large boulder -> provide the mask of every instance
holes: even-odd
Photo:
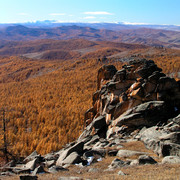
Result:
[[[140,133],[140,140],[143,141],[146,147],[152,150],[160,156],[180,156],[180,134],[178,130],[180,126],[179,127],[178,121],[179,123],[180,116],[178,116],[174,118],[165,126],[157,127],[159,126],[154,126],[145,130],[141,132]]]
[[[39,163],[39,159],[37,158],[35,158],[35,159],[28,162],[24,167],[26,169],[34,170],[38,164]]]
[[[159,137],[165,134],[164,132],[156,130],[159,128],[157,126],[153,126],[153,127],[147,129],[143,131],[140,135],[140,139],[143,143],[144,141],[144,143],[147,148],[152,150],[159,155],[162,155],[162,149],[160,144],[160,140]]]
[[[166,105],[164,101],[150,101],[145,103],[144,103],[134,107],[135,108],[130,109],[113,121],[112,124],[114,126],[119,126],[126,125],[130,127],[133,126],[137,127],[142,126],[151,126],[155,125],[160,122],[166,122],[171,115],[172,113],[171,108],[168,107],[168,105]]]
[[[158,162],[156,161],[150,156],[145,155],[141,155],[142,156],[139,156],[138,160],[140,165],[141,164],[155,164]]]
[[[84,142],[80,142],[78,143],[77,143],[71,147],[68,148],[63,151],[60,155],[56,163],[57,166],[61,166],[64,159],[68,156],[73,152],[77,152],[77,154],[81,154],[83,152]]]
[[[171,164],[175,164],[179,163],[180,165],[180,157],[176,156],[167,156],[162,159],[162,164],[167,164],[165,163]]]
[[[98,131],[99,130],[103,127],[106,126],[105,116],[101,116],[97,117],[97,118],[93,120],[93,127],[96,128],[94,129]]]
[[[61,163],[58,163],[58,165],[73,164],[79,163],[83,161],[82,160],[80,156],[77,152],[73,152],[67,156]]]
[[[130,157],[135,155],[139,155],[140,156],[141,155],[145,155],[149,153],[137,151],[127,150],[119,150],[117,154],[118,157]]]

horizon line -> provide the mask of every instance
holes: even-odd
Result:
[[[180,24],[176,25],[178,24],[162,24],[150,23],[146,23],[130,22],[121,21],[117,22],[118,21],[114,22],[108,22],[94,21],[90,22],[74,21],[66,21],[50,20],[35,20],[33,21],[17,22],[0,22],[0,25],[5,25],[12,24],[10,25],[19,24],[29,24],[27,23],[31,24],[29,23],[33,24],[33,23],[35,24],[39,22],[43,22],[41,23],[48,21],[46,22],[50,21],[48,22],[54,24],[58,23],[56,24],[60,23],[59,24],[63,23],[61,24],[66,23],[75,23],[90,24],[98,24],[102,23],[103,25],[103,23],[108,24],[117,24],[130,25],[135,26],[135,25],[139,26],[143,26],[143,25],[145,26],[152,25],[156,26],[154,25],[167,26],[180,26]]]

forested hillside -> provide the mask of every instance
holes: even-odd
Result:
[[[119,69],[126,62],[116,58],[104,59],[104,61],[100,61],[97,59],[84,59],[64,61],[52,61],[34,60],[26,58],[14,57],[10,57],[8,58],[1,58],[0,63],[1,74],[0,75],[0,101],[1,111],[0,128],[2,129],[3,124],[2,119],[2,110],[5,109],[6,130],[8,145],[8,151],[17,156],[25,156],[35,150],[42,154],[43,154],[60,149],[63,145],[76,139],[82,131],[85,111],[91,107],[92,93],[95,92],[97,81],[96,82],[97,70],[104,64],[113,64]],[[150,50],[137,56],[138,52],[134,53],[129,57],[134,58],[144,57],[152,59],[156,62],[158,66],[162,68],[164,72],[177,79],[180,68],[180,57],[178,53],[174,53],[174,51],[168,50],[163,55],[159,54],[159,50],[150,54]],[[1,141],[0,148],[3,148],[3,133],[1,130]]]

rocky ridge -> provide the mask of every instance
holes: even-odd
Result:
[[[109,166],[107,170],[112,170],[118,167],[127,166],[147,164],[156,164],[157,162],[148,153],[136,151],[122,150],[122,142],[137,141],[141,141],[145,144],[146,148],[150,149],[163,158],[162,163],[180,163],[180,82],[172,78],[166,76],[158,66],[151,60],[140,59],[132,61],[123,66],[121,70],[117,70],[114,65],[105,65],[99,69],[97,79],[97,90],[93,95],[93,102],[92,107],[85,113],[84,126],[84,131],[76,141],[69,144],[59,151],[42,156],[35,151],[21,162],[10,162],[1,169],[2,175],[28,173],[32,175],[32,178],[36,177],[36,174],[44,172],[55,173],[59,171],[68,171],[68,166],[72,164],[77,164],[81,166],[87,166],[94,162],[103,161],[103,157],[107,155],[112,156],[119,156]],[[125,157],[130,157],[133,155],[138,155],[138,159],[124,161],[119,158]]]

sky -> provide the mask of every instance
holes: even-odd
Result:
[[[29,22],[49,20],[55,20],[59,22],[90,22],[88,23],[97,22],[106,22],[111,23],[120,22],[136,24],[159,24],[180,25],[180,0],[0,0],[0,23],[16,23]]]

